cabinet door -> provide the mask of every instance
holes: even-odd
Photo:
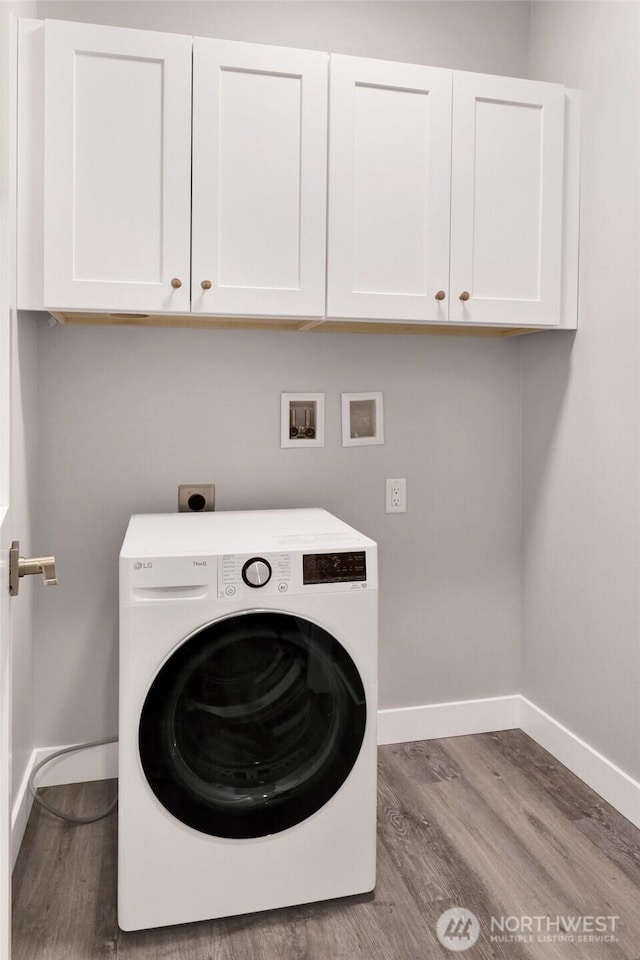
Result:
[[[339,56],[331,56],[330,112],[328,315],[334,317],[444,322],[448,317],[449,229],[452,71],[422,66]],[[443,291],[447,299],[436,300],[437,291]]]
[[[553,84],[454,72],[451,243],[451,289],[450,320],[465,323],[543,325],[558,325],[560,306],[564,102],[562,86]],[[460,300],[460,294],[469,294],[468,300]]]
[[[293,316],[322,316],[324,309],[326,209],[326,137],[328,56],[322,53],[244,43],[195,38],[194,51],[192,257],[193,277],[192,309],[194,313]]]
[[[47,20],[45,27],[45,158],[44,301],[47,308],[134,312],[188,312],[190,296],[190,219],[191,37]]]

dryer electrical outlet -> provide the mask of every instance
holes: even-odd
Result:
[[[406,513],[406,479],[386,479],[386,513]]]
[[[215,510],[215,484],[181,484],[178,488],[178,512],[210,512]]]

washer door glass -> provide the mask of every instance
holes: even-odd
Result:
[[[163,666],[151,686],[142,711],[139,732],[140,757],[146,778],[157,798],[175,817],[196,830],[219,837],[248,838],[274,834],[303,821],[317,811],[338,791],[355,763],[363,741],[366,722],[365,694],[361,678],[350,656],[334,637],[318,626],[302,618],[276,612],[251,612],[209,624],[185,641]]]

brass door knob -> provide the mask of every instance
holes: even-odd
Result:
[[[441,301],[445,300],[446,295],[445,291],[441,290],[435,294],[435,298],[436,300]]]
[[[203,290],[207,290],[211,289],[212,285],[212,281],[210,280],[202,280],[201,283],[201,287]]]
[[[467,301],[470,299],[470,295],[468,291],[463,291],[460,295],[459,299],[462,301]]]
[[[11,596],[18,595],[20,578],[32,575],[42,575],[45,585],[57,585],[56,566],[55,556],[24,558],[20,556],[20,546],[19,541],[13,541],[10,548],[9,583]]]
[[[178,278],[173,277],[171,281],[171,286],[175,289],[179,289],[182,285],[182,281]]]

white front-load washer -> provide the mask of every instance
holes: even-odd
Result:
[[[124,931],[240,914],[367,892],[375,886],[377,651],[377,556],[375,543],[322,509],[193,514],[139,515],[131,518],[120,556],[120,687],[118,919]]]

